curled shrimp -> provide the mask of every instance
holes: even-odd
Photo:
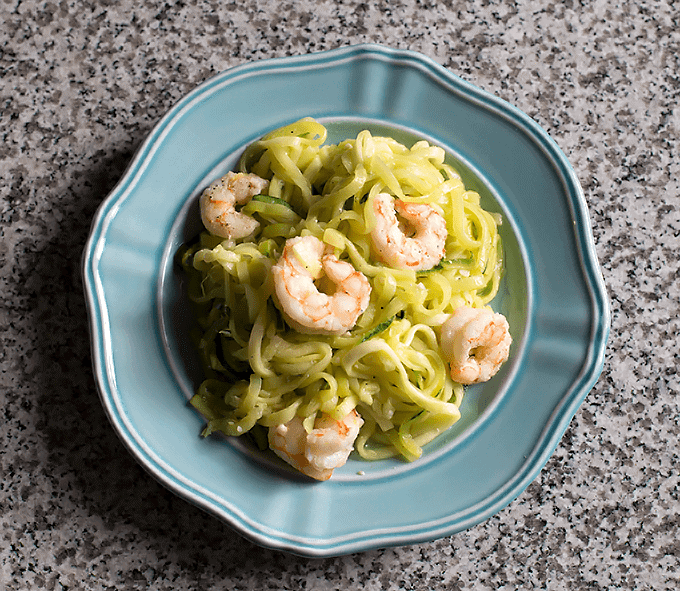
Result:
[[[374,198],[373,209],[377,223],[371,233],[372,244],[380,260],[388,265],[401,269],[426,270],[433,268],[444,257],[447,234],[445,219],[430,205],[404,202],[385,193],[380,193]],[[400,223],[397,214],[405,221]]]
[[[364,421],[356,411],[352,410],[349,414],[339,421],[325,414],[316,419],[313,430],[308,434],[303,425],[303,419],[297,415],[288,423],[270,427],[268,437],[270,448],[282,459],[301,472],[318,480],[329,480],[334,469],[345,464],[353,448],[355,440]]]
[[[272,268],[273,281],[280,308],[288,324],[294,329],[307,334],[343,334],[354,326],[358,318],[368,306],[371,289],[368,279],[348,262],[339,260],[334,254],[326,253],[326,247],[322,241],[311,235],[287,240],[281,257]],[[324,279],[331,284],[331,294],[320,291],[315,281]]]
[[[441,345],[444,355],[450,363],[450,374],[453,380],[462,384],[470,384],[484,382],[493,377],[508,358],[510,345],[512,341],[507,320],[502,314],[496,313],[488,309],[474,308],[463,306],[456,309],[452,315],[441,326]]]
[[[267,188],[269,182],[254,174],[228,172],[228,173],[210,185],[201,195],[200,204],[201,217],[204,225],[210,233],[224,238],[235,239],[243,238],[255,232],[259,226],[259,222],[253,218],[236,210],[236,204],[243,205],[249,202],[252,197],[260,193]]]

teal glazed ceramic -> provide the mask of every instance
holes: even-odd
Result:
[[[83,269],[91,330],[93,363],[104,408],[121,440],[144,468],[170,490],[221,519],[258,544],[303,555],[321,557],[432,540],[464,530],[490,517],[519,495],[545,465],[577,409],[601,373],[609,323],[608,302],[595,252],[584,196],[573,169],[560,149],[534,121],[512,106],[466,82],[421,54],[370,45],[359,45],[310,55],[253,62],[227,71],[205,82],[182,99],[155,127],[117,186],[99,208],[84,252]],[[204,419],[186,402],[201,379],[188,333],[191,326],[182,277],[172,260],[178,246],[201,230],[196,201],[201,188],[234,166],[244,146],[271,130],[309,115],[327,125],[331,143],[353,136],[364,127],[408,144],[424,138],[445,148],[469,188],[479,191],[485,208],[502,213],[506,272],[494,308],[507,316],[514,340],[509,361],[489,383],[468,388],[459,423],[425,449],[424,456],[413,464],[394,459],[371,463],[354,458],[322,484],[294,474],[268,452],[255,451],[238,440],[200,437]]]

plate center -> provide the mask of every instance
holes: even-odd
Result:
[[[530,293],[525,250],[502,195],[486,177],[456,148],[412,129],[377,120],[353,117],[349,118],[317,118],[328,130],[327,143],[336,143],[355,136],[366,128],[375,136],[388,136],[409,147],[418,141],[424,140],[444,148],[447,154],[446,162],[454,167],[461,176],[467,190],[477,191],[484,210],[501,214],[503,221],[499,228],[504,251],[505,269],[498,292],[491,305],[508,319],[513,340],[510,358],[490,382],[467,387],[461,409],[461,419],[448,430],[424,448],[422,457],[411,464],[397,459],[366,461],[353,454],[347,464],[334,472],[333,480],[378,478],[421,467],[464,443],[493,414],[509,391],[523,355]],[[182,270],[175,261],[175,254],[181,245],[195,238],[202,230],[198,205],[198,199],[203,189],[213,181],[235,168],[247,144],[226,155],[214,166],[204,174],[203,179],[187,197],[166,240],[158,292],[158,315],[165,354],[181,392],[188,401],[203,380],[200,361],[191,336],[196,326],[187,292],[187,283]],[[262,451],[244,439],[224,437],[224,441],[269,469],[281,467],[288,473],[292,472],[270,451]],[[187,412],[198,413],[193,407],[187,405]]]

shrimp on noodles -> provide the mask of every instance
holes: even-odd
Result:
[[[259,227],[259,222],[253,218],[236,210],[235,205],[244,205],[249,202],[252,197],[263,192],[270,182],[254,174],[247,174],[230,172],[210,185],[202,194],[200,200],[201,217],[204,225],[209,232],[220,237],[231,239],[238,239],[246,237],[254,233]]]
[[[308,434],[303,425],[303,419],[297,415],[288,423],[270,427],[268,437],[270,448],[287,463],[306,475],[319,480],[328,480],[335,469],[345,464],[351,452],[360,429],[364,421],[354,409],[339,422],[326,414],[316,419],[313,430]]]
[[[452,315],[441,326],[441,348],[450,365],[450,373],[453,380],[462,384],[471,384],[487,381],[497,373],[501,366],[508,358],[510,345],[512,341],[507,320],[503,315],[490,310],[463,306],[456,309]]]
[[[348,262],[339,260],[334,254],[326,253],[326,247],[322,241],[313,236],[304,236],[287,240],[281,257],[272,268],[272,273],[276,294],[280,308],[288,324],[294,329],[306,334],[344,334],[355,325],[358,318],[368,306],[371,290],[368,279]],[[326,279],[334,293],[328,294],[320,291],[315,282]]]
[[[372,243],[377,255],[384,263],[400,269],[429,270],[439,263],[444,256],[447,233],[445,219],[430,205],[404,202],[385,193],[380,193],[374,198],[373,205],[376,223],[371,233]],[[402,218],[403,222],[398,219],[397,214]]]
[[[329,128],[307,117],[270,131],[245,148],[233,170],[195,190],[205,229],[182,245],[174,257],[186,272],[186,291],[196,313],[197,352],[204,376],[190,402],[207,420],[203,435],[220,432],[229,437],[245,436],[282,466],[273,453],[313,479],[329,479],[334,468],[348,470],[353,447],[361,460],[380,461],[393,457],[413,462],[427,453],[428,445],[466,413],[468,385],[491,380],[484,389],[494,389],[513,345],[506,318],[490,309],[505,305],[503,236],[512,237],[512,228],[502,228],[502,214],[484,209],[489,192],[466,187],[451,154],[422,138],[409,145],[366,129],[336,143],[331,142],[346,126]]]

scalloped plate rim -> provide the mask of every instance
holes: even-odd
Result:
[[[456,533],[488,518],[517,497],[536,476],[552,454],[573,416],[602,371],[605,347],[610,328],[609,305],[595,250],[585,199],[573,169],[555,143],[539,125],[515,107],[465,81],[425,56],[409,50],[396,50],[372,44],[363,44],[299,56],[267,59],[234,67],[207,80],[183,97],[154,127],[136,153],[121,179],[101,205],[92,223],[89,237],[83,253],[82,268],[94,367],[99,394],[109,419],[126,447],[149,473],[174,492],[224,520],[248,538],[263,546],[280,549],[307,556],[330,556],[381,547],[421,542]],[[533,138],[556,167],[565,184],[574,190],[567,191],[579,247],[578,254],[591,299],[593,319],[588,359],[570,390],[563,395],[561,404],[556,408],[520,472],[495,495],[468,509],[466,515],[456,514],[443,523],[428,522],[397,530],[385,528],[320,539],[289,535],[253,522],[238,509],[191,489],[192,485],[170,474],[175,471],[149,448],[146,457],[132,444],[133,434],[123,425],[110,395],[117,387],[110,377],[113,351],[108,351],[104,338],[110,329],[104,301],[97,296],[101,293],[96,269],[105,242],[102,238],[121,205],[132,192],[139,177],[170,129],[169,124],[203,97],[206,90],[240,75],[260,75],[270,70],[297,69],[330,61],[351,60],[363,56],[400,64],[406,63],[426,72],[449,90],[500,113]]]

